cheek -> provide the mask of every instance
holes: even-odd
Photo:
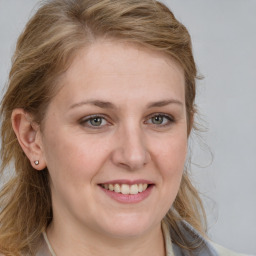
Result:
[[[105,149],[100,145],[97,144],[96,141],[92,142],[89,138],[83,138],[83,136],[74,136],[68,135],[64,133],[59,132],[58,134],[51,134],[45,142],[45,153],[46,158],[47,166],[51,176],[55,180],[59,180],[69,182],[67,183],[72,184],[78,185],[79,183],[84,184],[85,180],[92,179],[96,174],[105,160],[107,153]]]
[[[161,145],[156,148],[156,157],[157,161],[156,161],[159,166],[159,169],[163,171],[165,175],[170,176],[177,175],[181,175],[183,171],[186,158],[187,150],[187,140],[186,135],[184,136],[171,137],[165,140]]]
[[[161,214],[161,218],[165,215],[171,207],[177,195],[180,185],[183,173],[186,156],[187,148],[187,144],[186,133],[185,136],[180,136],[182,137],[177,136],[171,137],[165,140],[161,147],[156,147],[157,153],[156,159],[157,167],[161,176],[160,187],[159,185],[160,197],[163,200],[159,200],[160,208],[162,209]]]

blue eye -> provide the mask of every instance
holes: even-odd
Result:
[[[159,116],[155,116],[151,118],[152,123],[155,124],[161,124],[165,121],[164,120],[165,117],[158,115]]]
[[[169,124],[175,121],[173,119],[171,116],[163,114],[157,114],[152,116],[148,119],[147,123],[154,124],[152,125],[164,126]]]
[[[102,124],[103,120],[101,117],[95,117],[90,119],[87,121],[91,124],[89,125],[96,126],[100,126]]]
[[[86,126],[94,128],[100,128],[108,124],[107,123],[107,122],[105,118],[101,116],[90,116],[88,117],[83,119],[79,122],[84,126]]]

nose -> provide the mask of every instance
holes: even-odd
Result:
[[[138,129],[126,129],[126,131],[120,132],[118,138],[117,136],[117,141],[115,149],[113,150],[112,159],[115,165],[121,166],[126,168],[130,170],[136,170],[140,169],[150,162],[151,158],[150,153],[146,145],[145,139],[141,130],[142,129],[136,128]]]

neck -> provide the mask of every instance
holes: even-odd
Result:
[[[137,256],[156,256],[154,255],[165,256],[165,251],[164,240],[160,224],[144,234],[134,237],[123,238],[117,237],[112,237],[100,234],[96,232],[74,229],[67,229],[65,225],[58,226],[53,222],[47,230],[47,235],[51,245],[56,255],[69,256],[77,255],[78,256],[96,256],[105,255],[120,256],[118,255],[126,256],[130,255]]]

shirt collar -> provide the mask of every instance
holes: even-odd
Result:
[[[164,239],[165,245],[165,253],[166,251],[165,255],[168,256],[174,256],[173,248],[171,238],[169,229],[167,224],[163,221],[162,222],[162,231]]]

